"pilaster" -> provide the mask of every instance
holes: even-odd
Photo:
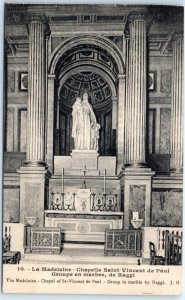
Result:
[[[178,174],[183,172],[183,92],[184,94],[183,87],[183,64],[184,66],[183,57],[184,48],[183,45],[183,34],[176,33],[173,37],[173,41],[172,45],[173,49],[173,66],[172,89],[172,93],[171,116],[171,171],[173,175]]]
[[[125,81],[126,77],[125,74],[121,74],[119,75],[118,76],[119,83],[118,86],[118,104],[117,129],[117,173],[119,173],[123,165],[124,159],[124,135],[125,117]]]

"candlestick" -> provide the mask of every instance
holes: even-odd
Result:
[[[62,193],[64,193],[64,168],[62,168]]]
[[[106,194],[106,169],[104,169],[104,194]]]

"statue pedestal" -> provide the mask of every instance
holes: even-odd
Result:
[[[97,151],[95,150],[73,150],[71,154],[72,160],[72,169],[76,169],[76,170],[80,169],[81,170],[86,166],[87,169],[92,170],[97,170],[98,168],[98,157],[99,155]]]

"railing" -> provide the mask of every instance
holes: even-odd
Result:
[[[182,231],[182,228],[180,227],[144,227],[143,232],[143,256],[144,258],[148,258],[150,257],[149,248],[149,242],[153,242],[155,245],[156,250],[156,254],[161,256],[165,257],[165,234],[167,230],[169,233],[173,233],[173,232],[178,235],[181,235]]]
[[[180,235],[178,231],[175,234],[174,230],[171,234],[169,231],[166,231],[165,238],[165,264],[168,265],[181,265],[182,263],[182,231]]]

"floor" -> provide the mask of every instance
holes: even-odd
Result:
[[[75,248],[73,247],[68,247],[64,248],[60,254],[43,254],[37,253],[25,254],[23,258],[22,256],[21,262],[24,263],[31,263],[29,262],[38,263],[57,263],[61,262],[65,264],[78,264],[82,263],[91,264],[117,264],[134,265],[138,265],[138,261],[139,259],[141,263],[142,262],[141,258],[140,258],[133,256],[105,256],[104,254],[104,250],[102,247],[96,248],[84,246],[82,247],[76,246]]]

